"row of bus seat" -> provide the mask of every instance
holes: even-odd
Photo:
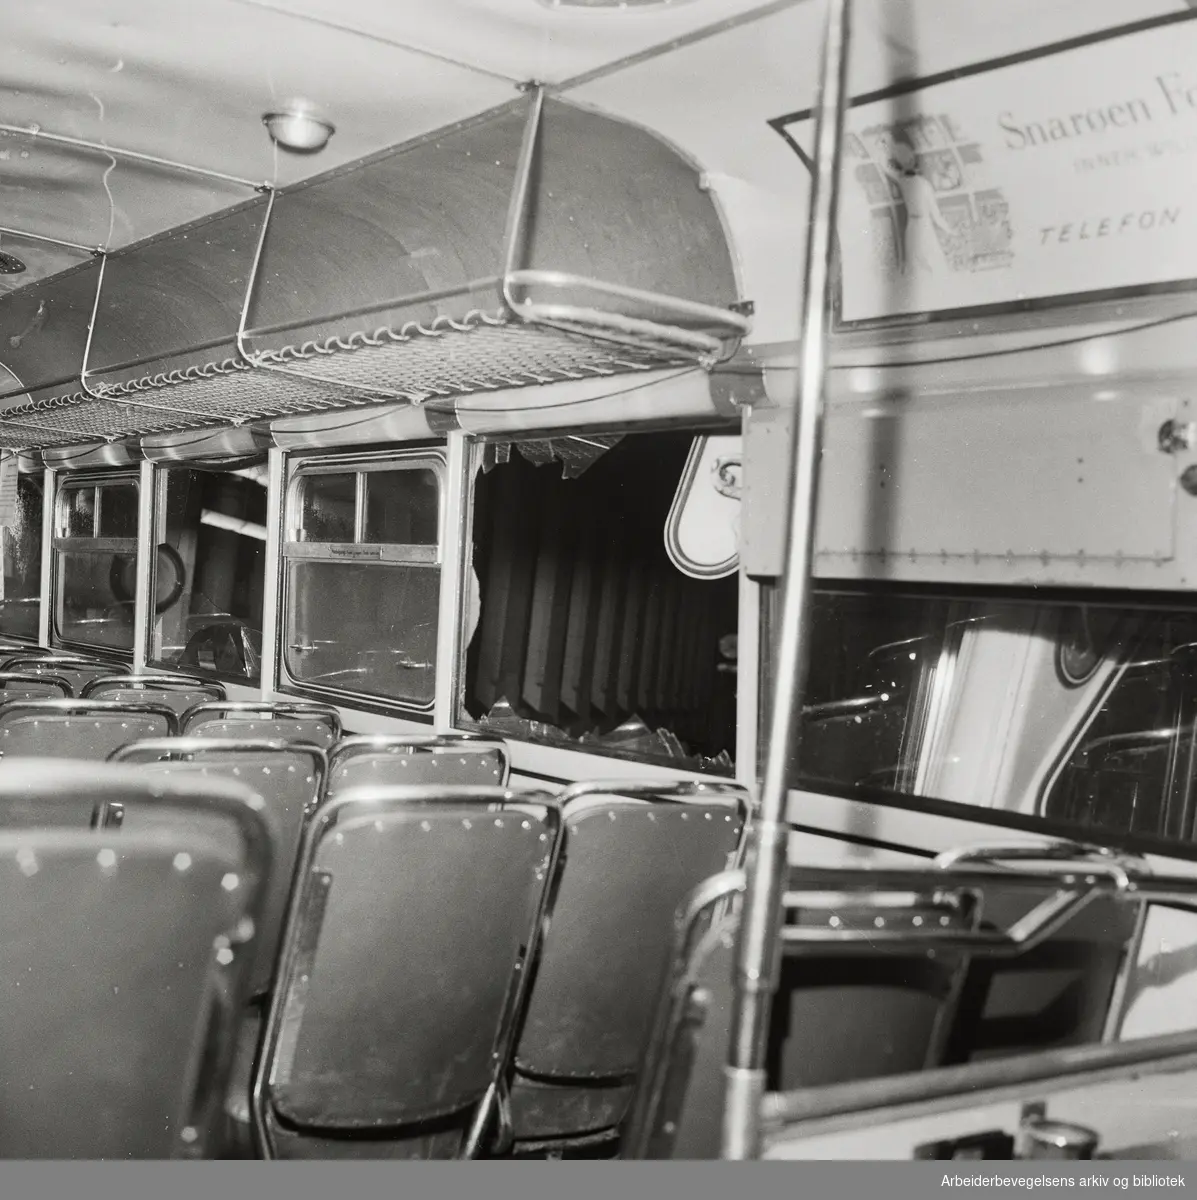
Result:
[[[209,1030],[198,1112],[223,1090],[229,1031],[240,1025],[241,1059],[228,1067],[234,1098],[254,1067],[252,1094],[229,1105],[235,1118],[252,1116],[258,1151],[269,1157],[420,1156],[558,1150],[611,1139],[623,1120],[644,1050],[655,992],[668,957],[672,913],[691,886],[737,858],[746,815],[746,795],[733,785],[584,785],[554,795],[510,791],[505,746],[479,737],[345,738],[333,711],[323,706],[201,703],[179,717],[152,704],[60,699],[0,704],[0,794],[7,825],[49,837],[99,838],[123,866],[129,853],[160,854],[192,837],[210,861],[242,866],[221,876],[258,879],[255,895],[216,954],[240,970]],[[3,743],[19,727],[21,749],[97,759],[101,747],[83,726],[121,726],[108,766],[19,761]],[[174,1130],[195,1153],[214,1152],[209,1130],[194,1121]],[[237,821],[203,789],[245,786]],[[148,741],[139,720],[152,716],[161,723]],[[126,930],[129,948],[142,951],[140,928]],[[245,942],[247,913],[255,936]]]
[[[131,676],[126,668],[83,655],[36,647],[13,648],[0,645],[0,701],[96,696],[120,689],[127,680],[152,681],[158,690],[170,696],[170,703],[180,711],[204,700],[218,700],[226,698],[225,688],[217,682],[176,675]]]
[[[935,869],[892,890],[848,882],[851,871],[792,865],[783,894],[776,980],[766,1037],[766,1072],[762,1119],[768,1124],[774,1111],[851,1106],[854,1083],[1006,1056],[1101,1042],[1107,1038],[1120,975],[1130,960],[1138,917],[1135,906],[1110,896],[1092,900],[1034,947],[1011,957],[964,949],[969,934],[1013,928],[1037,905],[1058,895],[1052,878],[1035,887],[1011,886],[1000,867],[987,882],[980,903],[940,886]],[[745,883],[744,871],[735,869],[704,880],[678,908],[671,966],[666,973],[638,1087],[625,1126],[621,1153],[630,1158],[719,1159],[728,1082],[725,1067],[731,1041],[736,949]],[[934,938],[957,938],[957,945],[935,944]]]
[[[512,793],[504,743],[477,737],[347,738],[335,709],[311,703],[228,703],[219,685],[179,676],[114,676],[110,666],[47,654],[0,662],[22,670],[0,675],[0,755],[111,759],[174,785],[183,774],[247,785],[274,864],[264,881],[252,945],[239,947],[245,994],[226,1003],[208,1046],[237,1043],[226,1103],[235,1149],[202,1138],[207,1153],[247,1153],[253,1123],[258,1151],[274,1158],[582,1151],[610,1145],[628,1115],[625,1152],[637,1156],[715,1157],[739,877],[716,875],[683,906],[683,953],[676,952],[655,1037],[647,1038],[648,1013],[668,952],[669,917],[687,889],[727,863],[685,823],[699,814],[659,784],[574,789],[560,797]],[[907,1071],[1019,1047],[1080,1043],[1095,1037],[1128,935],[1126,914],[1097,905],[1075,927],[1017,963],[1014,987],[1004,967],[947,955],[783,956],[770,1039],[770,1089],[816,1086]],[[0,826],[121,833],[121,856],[139,839],[181,836],[170,805],[86,790],[55,796],[35,781],[7,795]],[[244,855],[245,828],[190,804],[185,832],[231,863]],[[735,790],[723,820],[741,836],[744,797]],[[10,691],[15,683],[55,686],[55,700]],[[541,858],[531,834],[555,847]]]

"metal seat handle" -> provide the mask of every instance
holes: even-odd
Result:
[[[999,866],[1008,862],[1038,862],[1055,864],[1054,870],[1044,872],[1046,880],[1073,866],[1078,872],[1099,873],[1115,879],[1121,891],[1129,890],[1135,880],[1152,875],[1151,865],[1143,857],[1127,855],[1100,845],[1060,839],[1042,843],[992,844],[957,848],[938,855],[932,862],[933,869],[945,871],[964,864],[992,865]]]

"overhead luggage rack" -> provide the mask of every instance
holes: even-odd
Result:
[[[0,413],[0,445],[39,448],[253,422],[399,401],[418,404],[472,394],[715,363],[733,355],[750,326],[746,305],[732,302],[735,272],[718,214],[692,167],[645,132],[556,101],[533,87],[527,109],[517,105],[413,146],[399,148],[293,189],[275,190],[208,220],[107,256],[46,294],[75,330],[46,349],[61,356],[80,351],[82,361],[38,363],[38,371],[56,369],[55,385],[30,378],[31,389]],[[84,335],[79,325],[94,271],[94,300]]]

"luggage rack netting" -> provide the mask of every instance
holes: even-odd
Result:
[[[461,322],[442,316],[426,327],[411,322],[398,330],[380,330],[258,353],[254,359],[265,368],[284,369],[295,364],[318,364],[321,375],[305,371],[300,378],[363,393],[374,393],[378,399],[404,399],[417,403],[436,398],[644,371],[685,361],[674,354],[605,343],[580,334],[526,325],[504,313],[472,313]]]
[[[668,354],[605,344],[584,336],[511,322],[505,314],[474,314],[462,320],[439,319],[426,327],[415,323],[259,353],[256,367],[235,358],[113,384],[92,376],[88,383],[92,396],[79,391],[26,401],[0,412],[0,435],[26,447],[68,444],[84,436],[109,439],[366,406],[403,399],[412,403],[479,392],[646,371],[686,361]],[[291,374],[286,367],[307,362],[327,363],[336,356],[336,377]]]

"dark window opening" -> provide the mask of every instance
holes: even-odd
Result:
[[[735,634],[737,630],[738,576],[703,581],[683,575],[670,561],[664,545],[664,526],[693,437],[687,434],[657,433],[625,436],[573,478],[564,478],[561,462],[536,464],[521,452],[503,456],[474,482],[474,569],[478,616],[469,630],[463,707],[471,721],[505,735],[702,770],[731,772],[736,738]]]
[[[256,680],[260,673],[266,546],[267,495],[264,469],[256,476],[182,468],[165,470],[165,514],[159,518],[159,544],[155,564],[155,616],[150,658],[161,665]]]
[[[17,497],[17,520],[15,525],[2,529],[3,579],[3,596],[0,602],[0,633],[21,638],[36,639],[38,635],[41,583],[43,505],[43,479],[42,475],[22,474],[18,476]]]

